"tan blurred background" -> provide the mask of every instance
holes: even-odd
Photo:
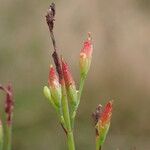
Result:
[[[57,10],[55,32],[58,46],[66,59],[70,64],[75,80],[78,81],[79,77],[79,69],[78,65],[79,59],[79,52],[88,31],[92,32],[94,44],[94,50],[92,64],[84,90],[76,122],[75,130],[77,150],[94,150],[94,128],[92,123],[91,114],[99,103],[104,105],[107,100],[114,99],[114,106],[112,123],[108,137],[104,147],[105,150],[130,150],[135,148],[138,150],[150,150],[150,0],[117,0],[113,1],[101,0],[56,0]],[[13,135],[13,150],[61,150],[66,149],[64,134],[59,124],[54,111],[44,97],[42,91],[43,86],[47,84],[48,69],[51,61],[50,55],[52,52],[52,44],[49,37],[48,27],[45,22],[45,13],[51,1],[47,0],[38,1],[34,0],[0,0],[0,83],[5,84],[9,81],[12,81],[15,91],[15,105]],[[0,93],[1,105],[2,110],[4,96]]]

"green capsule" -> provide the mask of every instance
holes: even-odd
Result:
[[[47,99],[51,100],[51,94],[49,88],[46,86],[44,86],[43,91],[44,94]]]
[[[61,97],[62,99],[61,87],[57,87],[57,88],[50,87],[51,95],[51,96],[53,100],[53,101],[57,107],[60,107],[61,105]]]

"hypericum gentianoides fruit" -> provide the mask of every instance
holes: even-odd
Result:
[[[99,147],[101,147],[103,144],[106,138],[106,136],[108,132],[110,126],[110,122],[112,114],[112,109],[113,101],[109,101],[104,108],[105,109],[102,109],[102,105],[99,105],[96,110],[96,111],[93,115],[95,121],[96,135],[96,139],[97,139],[99,143]]]
[[[68,95],[73,105],[76,105],[77,103],[77,93],[76,89],[75,82],[70,71],[68,64],[62,59],[62,67],[63,75],[64,79],[67,92]]]
[[[61,86],[59,82],[58,78],[55,71],[54,67],[51,65],[50,68],[48,82],[50,90],[52,100],[53,100],[56,106],[60,107],[61,105],[61,99],[62,95],[61,90]]]
[[[81,76],[86,77],[87,74],[89,70],[91,62],[93,49],[93,46],[91,38],[91,34],[89,32],[88,37],[88,38],[84,43],[82,50],[81,48],[80,57],[80,72]]]

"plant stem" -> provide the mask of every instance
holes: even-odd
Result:
[[[70,114],[69,111],[68,102],[67,98],[66,91],[64,83],[63,78],[61,67],[61,66],[57,52],[57,50],[55,38],[53,31],[54,26],[55,14],[55,4],[53,3],[52,2],[49,8],[46,16],[46,20],[49,28],[50,34],[54,49],[54,53],[52,55],[54,60],[54,64],[55,62],[57,72],[58,72],[60,84],[62,81],[62,110],[64,119],[65,129],[66,130],[68,146],[69,150],[75,150],[74,138],[73,133],[71,126]],[[63,126],[64,128],[64,125]]]
[[[67,97],[66,93],[65,86],[62,86],[62,108],[65,122],[66,128],[67,126],[67,137],[68,149],[71,150],[75,150],[74,138],[72,130],[71,125],[70,117],[68,104]]]
[[[75,150],[74,142],[74,138],[73,133],[72,131],[68,133],[67,136],[68,146],[69,150]]]
[[[0,124],[0,150],[3,150],[3,127],[1,121]]]
[[[8,123],[5,127],[5,131],[4,134],[5,132],[4,139],[4,150],[11,150],[11,146],[12,136],[11,138],[12,134],[12,129],[11,125],[8,125]]]
[[[78,107],[80,103],[81,95],[82,93],[85,80],[85,78],[83,77],[80,78],[80,83],[78,97],[78,102],[77,107]]]
[[[99,137],[97,135],[96,140],[96,150],[102,150],[102,146],[100,146],[99,141]]]
[[[96,137],[96,150],[100,150],[99,147],[99,139],[100,138]]]
[[[80,103],[81,95],[82,93],[85,80],[85,77],[81,76],[80,81],[79,89],[77,101],[77,104],[71,116],[72,130],[74,127],[74,123],[77,110]]]

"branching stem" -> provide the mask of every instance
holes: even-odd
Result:
[[[67,136],[67,141],[69,150],[75,150],[75,146],[74,141],[73,131],[71,127],[71,123],[69,109],[67,97],[65,87],[62,83],[63,83],[63,75],[60,61],[57,51],[57,49],[55,37],[53,32],[55,16],[55,5],[56,4],[52,3],[49,8],[46,15],[46,20],[49,28],[50,34],[50,35],[52,42],[54,50],[53,54],[52,55],[56,68],[59,78],[60,85],[61,83],[62,85],[62,113],[63,111],[64,124],[61,123],[62,126]]]

